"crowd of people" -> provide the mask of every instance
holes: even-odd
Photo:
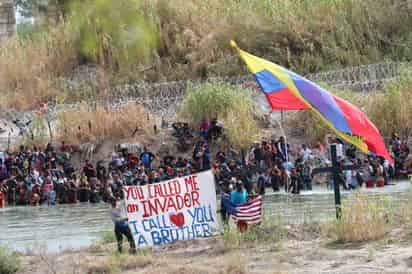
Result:
[[[113,152],[109,161],[99,161],[95,164],[86,160],[82,168],[74,169],[72,162],[72,147],[64,143],[57,147],[49,144],[42,150],[36,147],[30,148],[23,146],[15,153],[0,153],[0,192],[9,205],[18,205],[61,204],[83,202],[97,203],[101,201],[107,202],[122,195],[122,185],[142,185],[155,183],[211,169],[214,171],[218,191],[228,192],[240,188],[250,195],[264,194],[269,186],[275,192],[282,190],[296,194],[303,190],[312,190],[313,168],[329,166],[327,147],[320,142],[310,148],[305,144],[298,147],[289,145],[283,136],[272,140],[263,139],[254,143],[249,150],[237,150],[231,145],[211,153],[210,144],[223,133],[221,125],[217,120],[211,124],[203,121],[199,128],[199,136],[189,157],[176,157],[170,153],[156,154],[145,148],[139,152],[130,152],[126,147]],[[339,161],[340,165],[352,165],[356,168],[343,171],[339,177],[340,183],[344,189],[355,189],[364,185],[368,187],[379,187],[389,184],[389,177],[399,176],[406,172],[412,171],[412,162],[408,162],[409,150],[405,142],[401,142],[395,133],[390,143],[395,162],[394,168],[381,158],[371,157],[359,158],[353,146],[347,146]],[[187,135],[185,124],[175,126],[175,130],[181,130],[180,134]],[[328,186],[332,187],[332,177],[329,173],[327,177]],[[329,139],[329,143],[341,143],[339,139]]]

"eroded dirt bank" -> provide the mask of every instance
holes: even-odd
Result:
[[[287,227],[287,236],[282,241],[247,242],[235,247],[231,243],[219,236],[213,238],[181,242],[145,251],[135,256],[122,255],[115,254],[115,244],[96,244],[87,249],[66,251],[55,254],[48,254],[40,250],[22,256],[23,267],[22,274],[73,273],[150,273],[156,274],[167,273],[203,273],[207,274],[246,273],[287,273],[296,272],[317,273],[321,272],[338,273],[412,273],[412,237],[410,231],[406,227],[393,229],[384,239],[377,241],[343,245],[335,243],[326,237],[317,229]]]

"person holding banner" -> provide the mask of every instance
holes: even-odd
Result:
[[[115,226],[114,230],[118,246],[118,252],[122,254],[122,247],[123,235],[127,238],[130,246],[129,253],[134,255],[136,252],[136,246],[130,229],[128,223],[128,219],[126,216],[125,207],[123,203],[120,199],[112,198],[111,203],[112,207],[110,212],[111,214],[111,218]]]

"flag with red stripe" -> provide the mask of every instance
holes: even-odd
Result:
[[[262,196],[260,195],[244,204],[238,205],[234,205],[230,200],[230,195],[226,193],[222,193],[222,205],[237,223],[240,221],[249,224],[256,224],[261,223],[262,219],[262,204],[263,206]]]

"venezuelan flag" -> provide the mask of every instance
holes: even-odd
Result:
[[[300,110],[309,109],[319,116],[319,118],[339,136],[344,140],[354,145],[364,153],[372,153],[376,155],[381,156],[393,164],[393,161],[388,152],[381,136],[375,125],[368,119],[366,115],[357,108],[348,102],[336,96],[314,83],[303,77],[280,66],[246,52],[237,47],[235,42],[231,40],[231,46],[237,50],[240,56],[247,65],[248,69],[253,73],[257,82],[264,93],[273,110]]]

